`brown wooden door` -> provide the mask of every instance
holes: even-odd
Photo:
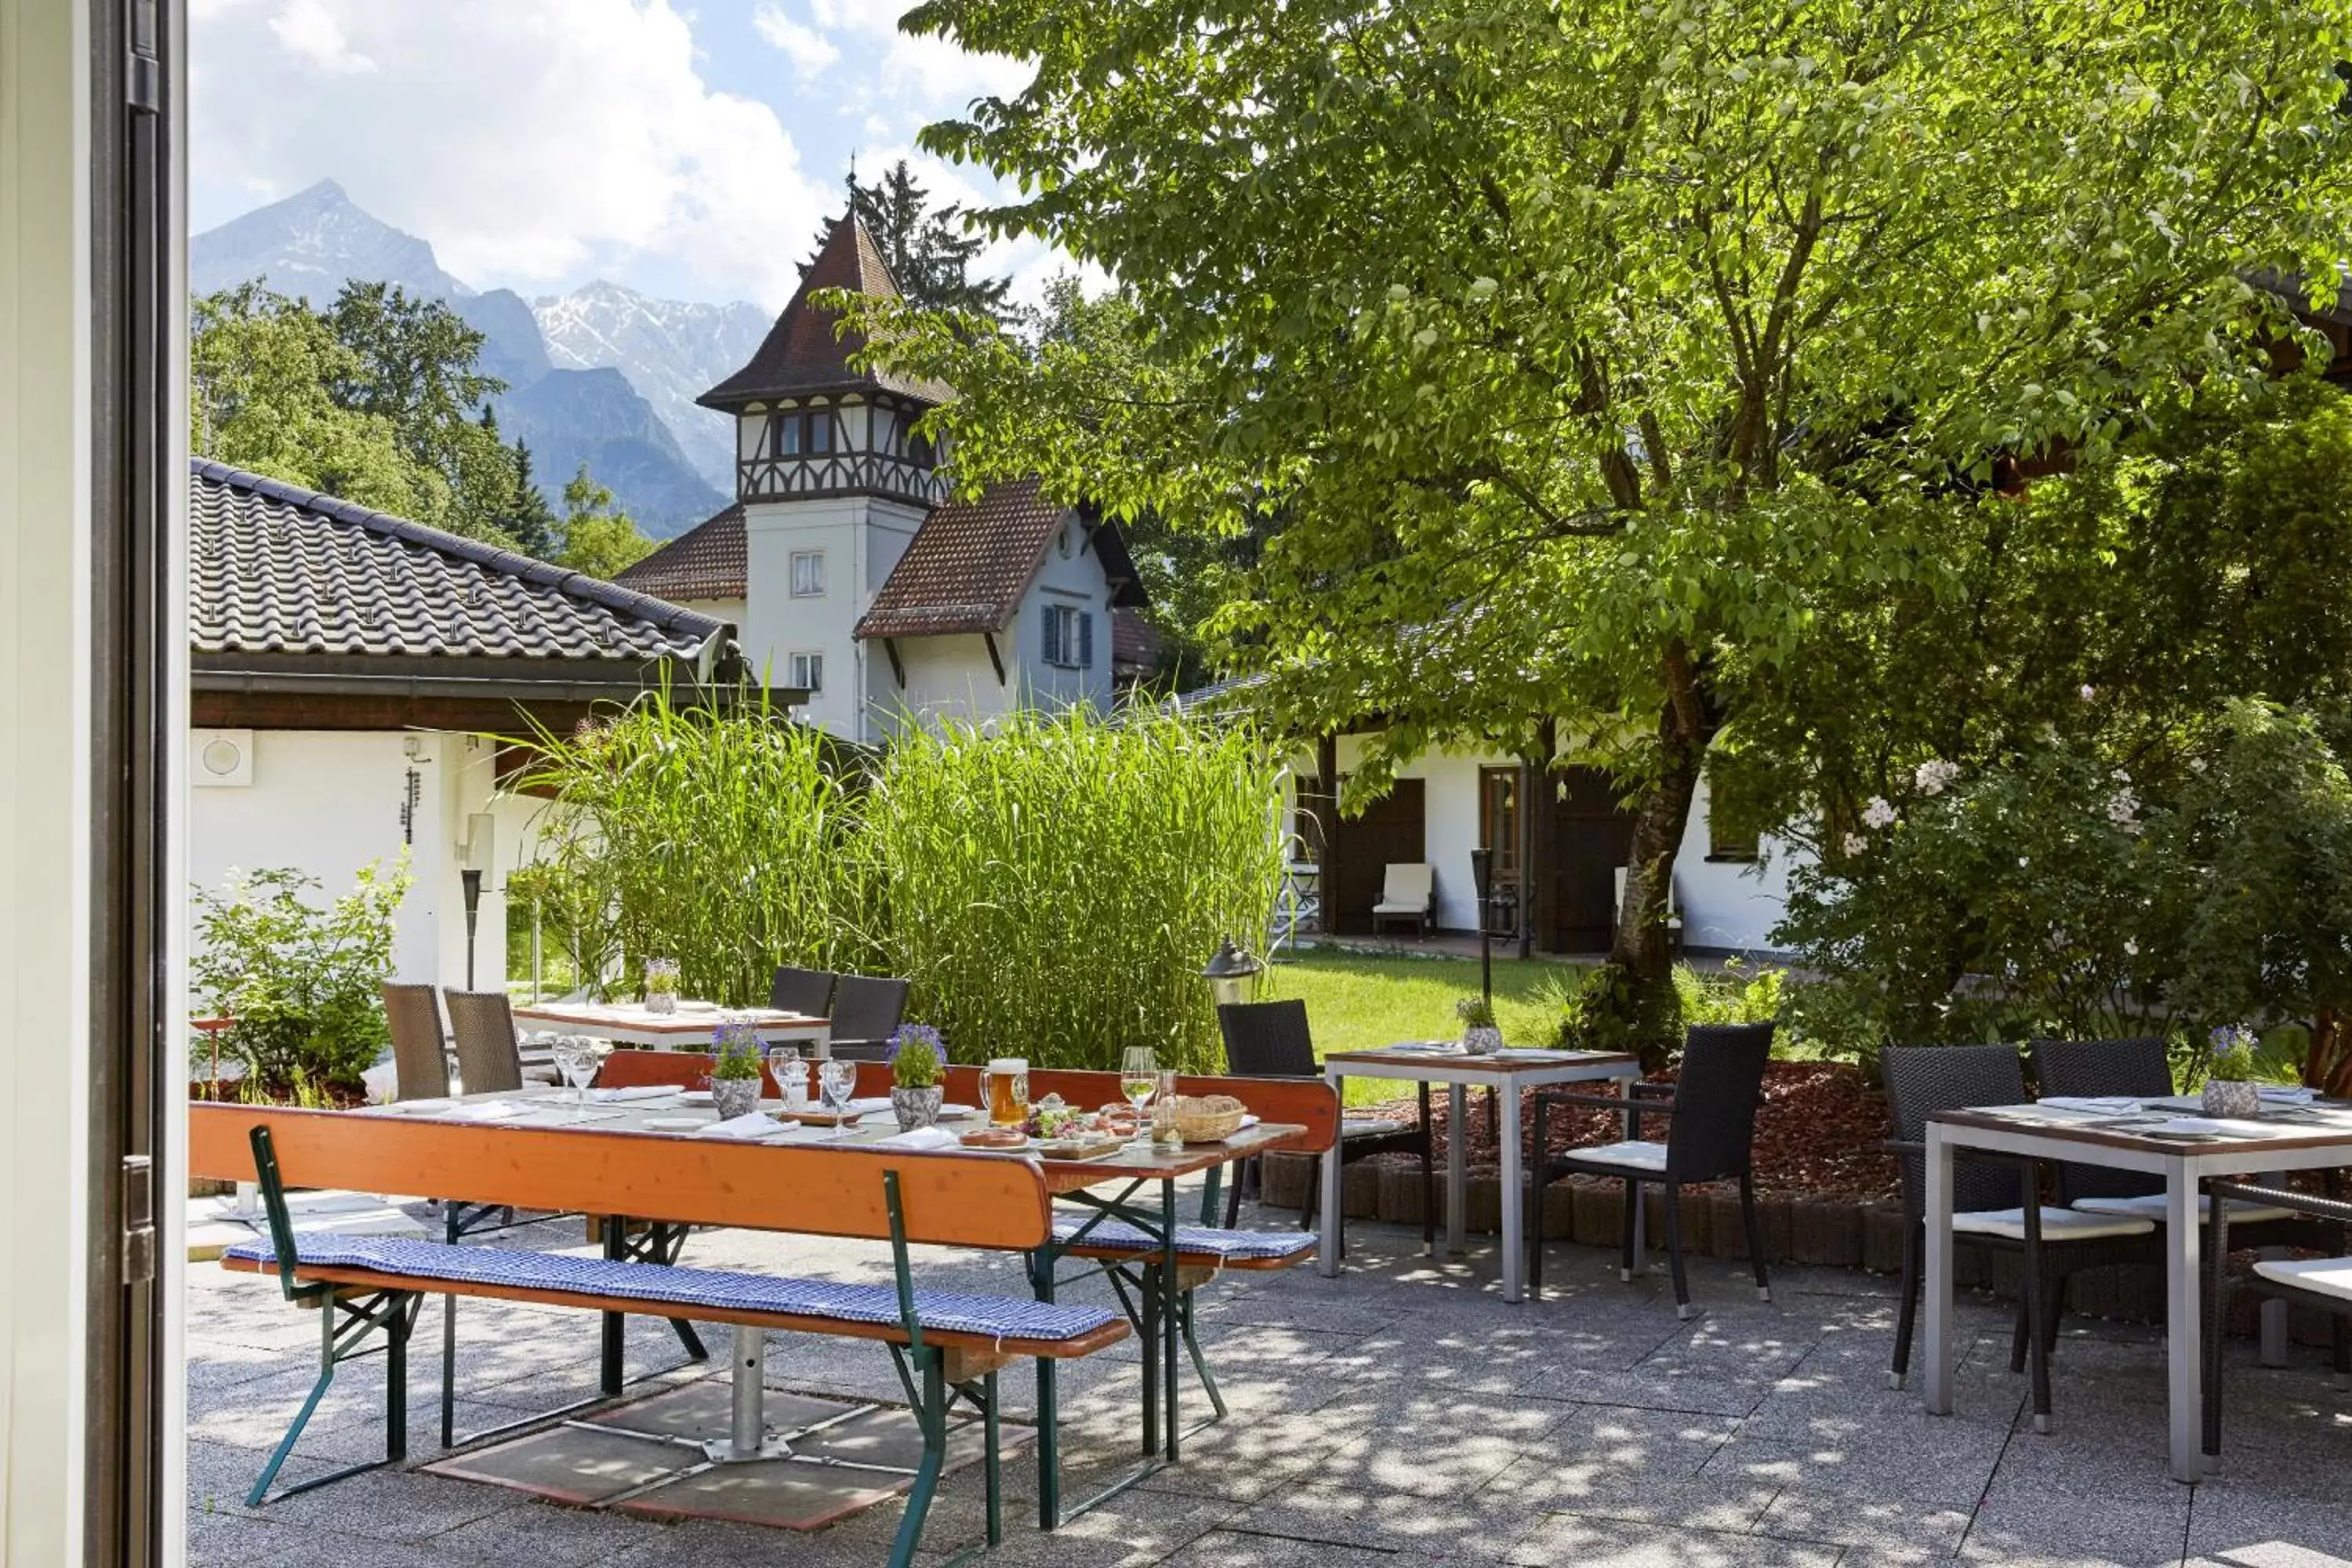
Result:
[[[1618,805],[1615,787],[1606,773],[1593,768],[1568,768],[1558,772],[1559,792],[1554,806],[1551,839],[1553,894],[1547,943],[1556,952],[1586,952],[1605,951],[1612,941],[1616,903],[1615,873],[1628,860],[1633,835],[1634,818]]]
[[[1397,780],[1387,795],[1370,803],[1360,816],[1332,816],[1323,828],[1330,849],[1325,859],[1325,912],[1329,928],[1340,933],[1370,934],[1373,929],[1371,910],[1381,895],[1388,863],[1425,861],[1425,811],[1423,781],[1416,779]]]

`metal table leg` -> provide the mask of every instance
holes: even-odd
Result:
[[[1952,1409],[1954,1302],[1952,1286],[1954,1153],[1940,1125],[1930,1121],[1926,1130],[1926,1172],[1924,1316],[1924,1396],[1929,1413],[1948,1415]]]
[[[1342,1139],[1335,1133],[1329,1147],[1321,1154],[1320,1209],[1318,1264],[1319,1272],[1326,1277],[1337,1277],[1341,1269],[1340,1245],[1341,1241],[1343,1168],[1341,1148]],[[1344,1121],[1344,1076],[1333,1071],[1327,1079],[1339,1099]]]
[[[1502,1278],[1504,1300],[1514,1305],[1521,1301],[1526,1253],[1522,1156],[1522,1099],[1516,1086],[1507,1086],[1499,1092],[1508,1101],[1507,1113],[1500,1121],[1500,1215],[1502,1234]]]

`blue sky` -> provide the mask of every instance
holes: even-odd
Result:
[[[906,0],[194,0],[192,21],[192,221],[196,231],[331,176],[368,212],[433,242],[442,266],[476,288],[509,287],[527,296],[561,292],[599,277],[666,297],[782,304],[822,216],[839,210],[850,156],[863,173],[908,155],[936,195],[970,203],[996,193],[984,171],[945,164],[914,152],[920,126],[958,113],[977,94],[1015,92],[1027,79],[1017,61],[966,55],[940,39],[907,37],[895,27]],[[1063,264],[1040,246],[1014,244],[986,258],[1027,296]]]

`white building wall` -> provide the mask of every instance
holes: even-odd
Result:
[[[792,653],[814,651],[824,656],[824,689],[812,696],[804,715],[836,734],[857,740],[873,740],[879,731],[872,700],[893,684],[887,668],[874,673],[866,665],[882,658],[879,648],[869,650],[853,637],[854,627],[922,520],[919,509],[887,499],[855,497],[750,503],[745,508],[747,594],[740,614],[741,645],[750,668],[776,686],[790,683]],[[791,595],[791,556],[802,551],[820,551],[824,555],[824,592],[820,597]]]
[[[388,872],[406,849],[414,880],[396,916],[395,973],[403,980],[458,987],[466,981],[465,928],[459,849],[470,815],[488,811],[494,783],[494,746],[475,737],[435,732],[252,731],[253,782],[244,785],[191,787],[189,791],[188,877],[197,886],[218,889],[232,869],[294,867],[321,883],[315,898],[331,899],[350,890],[362,866],[379,861]],[[475,952],[477,984],[487,990],[503,983],[505,970],[502,871],[486,874]],[[499,831],[494,855],[500,868],[512,868],[523,840]],[[405,829],[401,814],[412,770],[416,776],[416,805]]]
[[[1054,710],[1086,701],[1107,712],[1113,702],[1108,586],[1099,558],[1087,542],[1086,531],[1074,513],[1065,518],[1054,544],[1049,545],[1036,574],[1021,600],[1011,628],[1021,687],[1030,706]],[[1045,658],[1043,615],[1047,605],[1066,605],[1092,618],[1093,660],[1089,668],[1076,668],[1048,664]]]

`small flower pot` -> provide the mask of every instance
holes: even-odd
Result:
[[[937,1121],[942,1106],[943,1089],[940,1085],[919,1088],[893,1087],[890,1097],[893,1112],[898,1127],[905,1131],[933,1126]]]
[[[1504,1043],[1502,1033],[1497,1026],[1473,1026],[1464,1028],[1461,1043],[1465,1052],[1475,1055],[1488,1054],[1501,1048]]]
[[[752,1113],[758,1109],[761,1091],[761,1079],[757,1078],[743,1079],[715,1079],[710,1081],[714,1105],[722,1120],[730,1120]]]
[[[647,1012],[656,1015],[674,1015],[677,1008],[677,997],[676,992],[663,991],[652,991],[646,994],[645,1004]]]
[[[2202,1107],[2209,1116],[2230,1119],[2252,1119],[2259,1116],[2261,1104],[2258,1084],[2250,1081],[2209,1079],[2202,1091]]]

